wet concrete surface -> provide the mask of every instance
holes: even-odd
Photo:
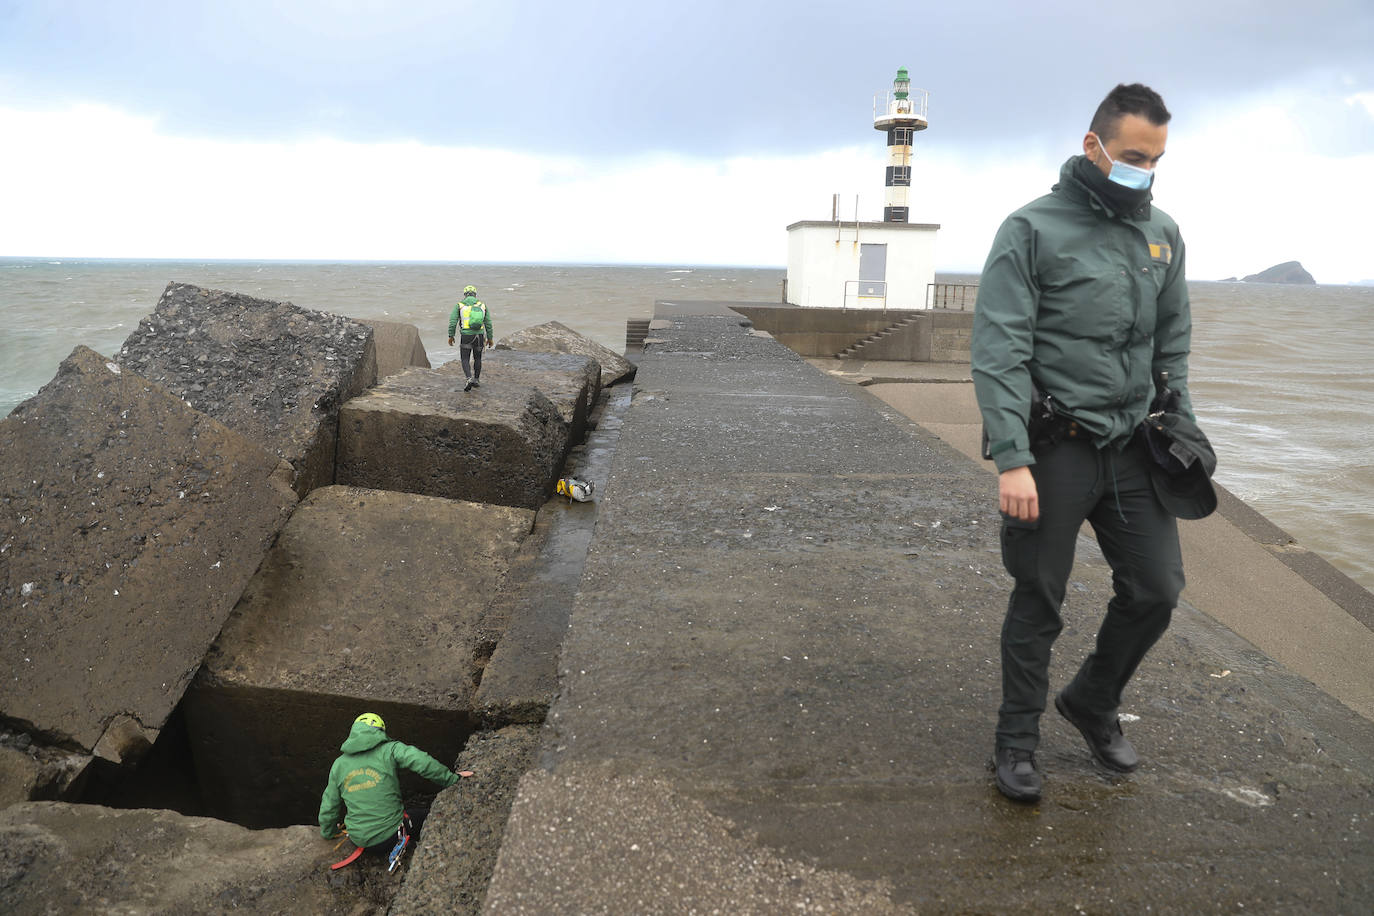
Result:
[[[1206,519],[1180,523],[1180,537],[1187,563],[1188,583],[1181,601],[1204,612],[1366,718],[1374,718],[1374,595],[1217,483],[1218,510]],[[978,466],[992,473],[992,463],[981,460],[981,423],[967,365],[845,361],[809,359],[809,363],[840,379],[866,385],[865,390],[972,458]],[[1084,536],[1091,538],[1091,527],[1084,525]]]
[[[602,391],[591,413],[586,438],[569,452],[563,466],[564,475],[593,485],[593,500],[579,503],[560,496],[550,497],[538,512],[533,530],[511,562],[503,583],[485,612],[481,627],[492,635],[495,646],[473,701],[487,727],[498,727],[511,723],[542,723],[558,688],[557,664],[560,646],[567,631],[569,616],[583,571],[589,545],[599,517],[600,493],[604,491],[624,416],[630,405],[631,386],[619,385]]]
[[[832,378],[722,309],[662,309],[643,355],[560,656],[560,693],[550,711],[541,766],[521,782],[486,903],[492,913],[1059,912],[1364,912],[1374,894],[1374,725],[1187,604],[1126,693],[1125,726],[1145,763],[1128,777],[1098,771],[1076,731],[1051,711],[1041,725],[1045,796],[1039,805],[1015,805],[996,793],[987,764],[999,692],[998,635],[1009,582],[1000,564],[994,478],[966,456],[854,385]],[[1065,684],[1090,646],[1110,589],[1110,573],[1090,540],[1082,540],[1051,673],[1052,687]]]

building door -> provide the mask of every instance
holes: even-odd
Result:
[[[883,243],[861,243],[860,248],[858,295],[860,300],[883,300],[885,305],[886,293],[886,263],[887,245]],[[877,303],[869,302],[860,302],[861,306],[873,307]]]

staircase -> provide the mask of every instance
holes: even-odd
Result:
[[[860,358],[865,347],[884,339],[906,328],[920,319],[920,316],[913,315],[883,329],[855,343],[843,350],[835,354],[836,358],[845,359]]]
[[[627,353],[633,351],[642,351],[645,340],[648,334],[650,319],[628,319],[626,323],[626,338],[625,349]]]

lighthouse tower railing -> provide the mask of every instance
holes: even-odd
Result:
[[[906,99],[898,99],[892,90],[875,94],[873,115],[875,123],[887,120],[900,119],[913,119],[920,122],[923,128],[927,122],[928,94],[927,90],[911,88]]]

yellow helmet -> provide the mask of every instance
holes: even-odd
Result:
[[[477,291],[476,286],[469,285],[464,287],[463,292],[464,296],[471,294],[472,295],[476,295]]]
[[[385,724],[382,718],[378,715],[374,713],[364,713],[355,718],[355,724],[361,723],[385,731]]]

